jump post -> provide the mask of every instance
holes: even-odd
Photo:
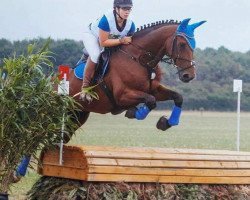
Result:
[[[70,70],[69,66],[65,65],[60,65],[58,68],[59,73],[59,77],[60,83],[58,86],[58,94],[63,95],[69,95],[69,80],[68,82],[69,76],[69,68]],[[63,164],[63,160],[62,156],[63,152],[63,142],[65,127],[65,111],[63,110],[62,120],[61,135],[60,147],[59,164],[61,165]]]
[[[130,147],[126,148],[116,147],[88,146],[64,146],[63,157],[63,165],[58,164],[59,153],[59,149],[43,151],[41,154],[42,167],[37,168],[40,175],[73,179],[85,181],[102,182],[147,182],[170,183],[225,184],[250,184],[250,152],[242,152],[222,150],[206,150],[184,149],[148,148]]]

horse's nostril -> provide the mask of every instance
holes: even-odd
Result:
[[[187,82],[191,81],[194,77],[193,77],[188,74],[183,74],[181,78],[182,81],[187,83]]]
[[[183,74],[183,78],[185,79],[189,79],[190,78],[189,74]]]

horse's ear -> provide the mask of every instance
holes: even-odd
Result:
[[[189,25],[192,30],[194,30],[198,27],[202,25],[202,24],[206,22],[207,21],[201,21],[196,23],[195,23],[191,25]]]
[[[185,19],[180,23],[179,28],[181,30],[185,30],[188,25],[188,24],[191,19],[192,18],[189,18]]]
[[[189,25],[188,24],[190,20],[190,18],[187,19],[184,19],[177,28],[176,33],[177,31],[177,35],[181,35],[184,36],[184,37],[187,41],[191,48],[194,49],[195,47],[194,30],[201,25],[207,21],[200,21],[200,22]]]
[[[207,21],[200,21],[200,22],[189,25],[188,24],[191,18],[186,18],[188,19],[184,19],[180,24],[177,29],[177,32],[182,33],[183,33],[187,36],[190,37],[194,37],[194,30],[201,25]]]

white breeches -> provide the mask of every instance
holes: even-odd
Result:
[[[98,38],[91,32],[87,26],[83,34],[83,43],[86,49],[89,54],[90,58],[92,62],[97,63],[101,52],[103,48],[101,47],[100,47]]]

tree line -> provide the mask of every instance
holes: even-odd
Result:
[[[178,78],[175,68],[164,63],[161,63],[163,74],[163,83],[174,89],[183,95],[184,101],[183,108],[187,110],[206,110],[229,111],[236,110],[237,100],[237,95],[233,91],[233,79],[239,79],[243,80],[243,91],[241,101],[241,110],[250,111],[250,51],[244,53],[231,51],[224,47],[217,48],[219,49],[207,48],[203,50],[198,48],[195,50],[194,54],[197,67],[197,78],[190,83],[182,83]],[[51,39],[50,46],[50,51],[53,52],[53,57],[52,61],[56,71],[58,65],[65,64],[74,66],[80,58],[82,54],[83,45],[81,41],[76,41],[67,39],[61,40],[55,40]],[[35,43],[38,47],[42,47],[47,40],[42,38],[37,38],[39,39],[16,41],[12,42],[5,39],[0,39],[0,66],[3,66],[3,58],[6,58],[23,54],[25,54],[28,44]],[[157,107],[159,109],[164,109],[169,108],[173,105],[170,101],[169,103],[159,103]]]

